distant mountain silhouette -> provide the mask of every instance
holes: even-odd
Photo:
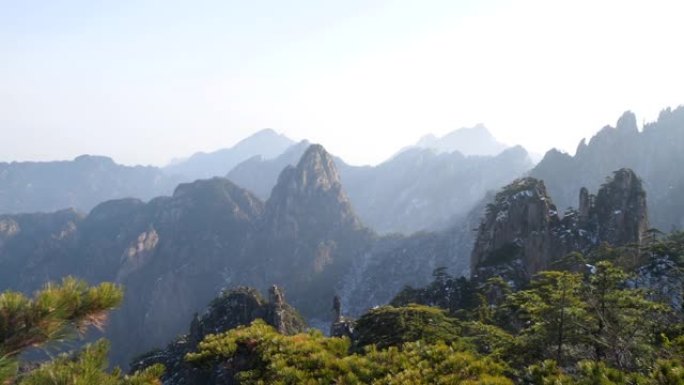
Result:
[[[269,129],[265,129],[243,140],[231,148],[217,151],[209,154],[199,153],[186,160],[178,162],[163,169],[149,166],[127,166],[116,164],[111,158],[100,156],[82,155],[71,161],[0,163],[0,213],[48,212],[69,208],[87,212],[100,203],[111,199],[132,198],[146,200],[163,195],[170,195],[179,183],[217,176],[223,176],[237,164],[249,158],[256,157],[266,159],[278,156],[295,142]]]
[[[260,156],[266,159],[274,158],[282,153],[295,142],[271,129],[264,129],[242,140],[230,148],[218,150],[210,153],[199,152],[184,160],[176,162],[164,168],[165,172],[170,175],[180,175],[186,180],[192,180],[224,175],[241,162],[255,156]]]
[[[0,213],[45,212],[68,208],[74,208],[80,211],[87,212],[96,205],[107,200],[131,197],[147,200],[157,196],[170,194],[181,179],[166,175],[159,168],[138,166],[133,167],[118,165],[109,157],[84,155],[76,158],[72,161],[0,163]]]
[[[431,134],[423,137],[413,147],[433,149],[439,153],[449,153],[457,151],[466,156],[475,155],[484,155],[493,156],[497,155],[507,148],[507,146],[497,141],[484,125],[480,124],[470,128],[462,128],[452,131],[441,137],[437,137]]]

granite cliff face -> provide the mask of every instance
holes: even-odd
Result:
[[[616,171],[609,183],[605,183],[599,190],[593,202],[589,202],[589,220],[593,215],[598,226],[598,240],[607,242],[614,245],[625,245],[631,243],[641,244],[644,236],[649,228],[646,194],[639,179],[633,171],[626,169]]]
[[[644,187],[649,193],[647,199],[652,225],[665,232],[684,228],[684,201],[680,198],[684,193],[684,178],[679,166],[684,163],[684,106],[673,109],[665,109],[659,115],[657,121],[644,124],[643,129],[639,131],[635,115],[629,111],[623,114],[614,127],[606,126],[588,141],[581,140],[574,156],[562,153],[556,150],[549,151],[541,162],[530,172],[530,176],[544,180],[549,192],[559,207],[564,208],[574,204],[577,186],[584,186],[591,190],[597,190],[604,181],[604,177],[614,170],[621,168],[631,168],[642,178]]]
[[[574,251],[586,253],[604,242],[616,246],[641,243],[648,226],[648,218],[645,193],[641,182],[634,172],[628,169],[620,169],[600,188],[596,196],[590,195],[584,187],[580,190],[579,209],[568,209],[561,216],[547,193],[544,182],[533,178],[525,178],[517,180],[502,190],[487,208],[487,212],[480,226],[471,258],[471,272],[474,279],[481,282],[490,277],[500,276],[517,286],[525,282],[536,272],[549,268],[552,262]]]

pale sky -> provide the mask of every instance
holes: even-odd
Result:
[[[579,140],[616,121],[624,110],[634,110],[640,123],[655,120],[660,109],[684,104],[684,1],[555,1],[545,0],[485,1],[431,0],[260,1],[82,0],[0,0],[0,161],[70,159],[82,153],[109,155],[119,163],[163,165],[175,157],[227,147],[261,128],[272,128],[293,138],[314,140],[353,164],[377,163],[427,133],[441,135],[456,128],[484,123],[499,140],[542,153],[554,146],[572,154]]]

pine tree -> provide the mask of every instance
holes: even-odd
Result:
[[[588,343],[592,346],[594,355],[593,360],[605,361],[618,368],[633,370],[649,366],[655,360],[654,343],[659,333],[658,323],[669,309],[664,305],[649,301],[643,291],[638,289],[630,289],[625,285],[629,275],[609,262],[603,261],[596,264],[596,269],[585,286],[583,295],[588,314],[587,322],[583,326]]]
[[[539,355],[538,359],[554,358],[558,363],[563,363],[566,345],[577,343],[581,332],[579,325],[586,317],[586,313],[581,296],[582,290],[582,276],[574,273],[553,271],[547,271],[539,273],[532,282],[528,290],[520,291],[509,296],[507,301],[519,309],[526,325],[520,333],[530,351],[537,350]]]
[[[139,375],[123,376],[118,370],[110,374],[105,372],[107,346],[105,342],[100,342],[87,346],[79,355],[63,355],[55,361],[42,364],[39,368],[20,375],[18,369],[20,365],[19,358],[20,354],[30,348],[40,348],[82,335],[90,327],[102,328],[106,320],[108,312],[121,303],[123,296],[122,288],[110,283],[105,283],[95,286],[90,286],[83,281],[68,277],[59,284],[48,284],[31,298],[17,292],[7,291],[0,294],[0,384],[64,384],[74,385],[99,383],[106,384],[157,384],[161,368],[155,367]]]

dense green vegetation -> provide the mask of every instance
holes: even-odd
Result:
[[[433,283],[422,289],[405,288],[389,305],[372,309],[355,322],[352,337],[327,337],[317,330],[291,335],[283,335],[262,319],[221,333],[207,335],[196,347],[183,351],[185,364],[198,374],[192,384],[340,384],[597,385],[684,385],[684,327],[682,309],[673,309],[662,293],[654,293],[639,287],[635,275],[620,266],[631,266],[633,249],[604,246],[590,255],[572,254],[554,264],[554,270],[540,272],[521,290],[513,291],[504,280],[496,277],[479,286],[466,279],[452,277],[443,269],[436,269]],[[105,283],[94,287],[69,277],[60,284],[48,284],[32,298],[13,292],[0,293],[0,385],[40,385],[49,384],[159,385],[163,368],[156,364],[127,376],[117,369],[107,370],[108,343],[102,340],[40,364],[21,363],[21,354],[31,348],[50,346],[83,333],[89,326],[102,327],[108,311],[122,302],[122,290],[115,285]],[[658,240],[656,232],[653,239],[637,251],[656,264],[666,260],[681,261],[684,240],[679,232]],[[675,262],[672,273],[681,275],[681,268]],[[216,299],[211,307],[221,305]],[[256,301],[263,302],[257,292]]]
[[[681,311],[654,300],[655,296],[631,283],[635,278],[613,261],[623,261],[621,250],[606,247],[589,256],[572,255],[562,261],[566,268],[538,273],[521,291],[511,291],[503,280],[495,278],[477,288],[465,279],[451,277],[442,269],[436,270],[433,284],[423,289],[407,288],[388,306],[373,309],[359,319],[352,338],[328,338],[317,332],[286,336],[280,335],[262,321],[207,338],[185,359],[195,366],[216,368],[219,362],[241,384],[544,384],[605,384],[684,385],[684,325]],[[669,256],[679,259],[681,250],[681,236],[676,234],[654,242],[640,251],[654,258]]]
[[[414,384],[454,384],[459,383],[501,385],[513,384],[504,376],[505,365],[496,359],[481,356],[458,343],[447,344],[443,342],[427,343],[417,341],[380,350],[371,344],[360,354],[350,354],[351,342],[346,338],[328,338],[317,332],[287,336],[280,335],[271,327],[257,320],[251,326],[238,328],[223,334],[211,336],[201,343],[198,352],[188,355],[187,360],[197,364],[209,364],[218,360],[233,360],[236,364],[239,360],[243,365],[235,367],[239,384],[381,384],[385,385]]]
[[[79,352],[71,354],[63,354],[51,361],[38,365],[21,363],[19,359],[22,353],[32,348],[50,346],[84,333],[91,326],[99,328],[103,326],[108,311],[121,303],[122,297],[122,289],[110,283],[104,283],[97,286],[89,286],[85,282],[66,277],[60,284],[48,284],[32,298],[11,291],[0,293],[0,384],[5,385],[17,384],[28,385],[90,385],[94,384],[109,385],[146,385],[160,384],[158,379],[163,368],[156,366],[130,376],[123,375],[120,370],[106,371],[108,365],[107,361],[108,343],[103,340],[87,345]]]

